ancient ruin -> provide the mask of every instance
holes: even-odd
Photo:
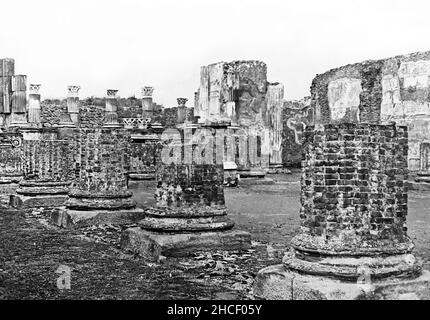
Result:
[[[95,232],[114,234],[108,243],[114,244],[125,260],[132,256],[142,266],[159,268],[167,258],[205,260],[199,267],[215,264],[212,274],[232,275],[236,272],[215,257],[229,261],[245,259],[241,265],[253,264],[254,272],[251,282],[242,275],[238,288],[245,282],[254,298],[295,300],[302,299],[429,299],[430,275],[414,248],[407,225],[408,207],[408,189],[430,190],[429,77],[430,54],[426,52],[348,65],[318,75],[313,79],[310,97],[291,101],[284,99],[284,84],[267,82],[267,64],[256,60],[214,63],[200,68],[200,83],[193,102],[184,94],[177,98],[175,106],[164,107],[153,100],[154,86],[143,86],[139,97],[120,97],[118,89],[108,89],[104,97],[80,98],[80,85],[68,85],[64,99],[42,99],[41,84],[27,82],[27,75],[15,75],[15,59],[0,59],[0,208],[23,213],[24,219],[47,219],[59,235],[68,227],[79,235]],[[296,219],[300,226],[299,233],[293,233],[295,219],[279,220],[280,211],[296,209],[300,207]],[[274,249],[275,242],[290,234],[295,236],[286,240],[289,249]],[[192,262],[181,260],[181,273],[193,272]],[[283,256],[282,264],[271,265],[281,252]],[[302,171],[299,191],[298,166]]]

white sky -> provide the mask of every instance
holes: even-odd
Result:
[[[177,97],[189,97],[188,105],[192,107],[193,95],[198,86],[200,66],[220,61],[255,59],[265,61],[268,66],[268,80],[282,82],[285,87],[285,98],[298,100],[309,93],[309,87],[314,76],[335,67],[368,59],[382,58],[419,51],[430,50],[430,3],[426,0],[359,0],[299,0],[293,1],[277,0],[179,0],[97,0],[1,0],[0,5],[0,57],[11,57],[16,59],[16,74],[28,74],[29,83],[42,83],[42,98],[66,96],[66,85],[77,84],[82,86],[81,97],[105,95],[106,89],[119,89],[119,96],[126,97],[135,94],[140,98],[140,88],[145,85],[155,85],[154,100],[167,106],[175,106]]]

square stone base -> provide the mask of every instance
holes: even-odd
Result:
[[[121,237],[121,248],[125,250],[139,255],[146,259],[153,261],[157,261],[160,255],[174,257],[186,256],[198,250],[245,250],[251,247],[251,237],[248,232],[233,230],[213,232],[177,233],[158,233],[145,230],[139,227],[124,230]]]
[[[430,300],[430,272],[425,270],[419,278],[409,280],[407,279],[399,279],[365,283],[345,282],[329,278],[300,274],[290,270],[281,264],[267,267],[259,271],[254,282],[253,292],[256,298],[271,300]]]
[[[51,214],[51,222],[55,225],[65,228],[77,228],[92,225],[101,225],[106,224],[123,225],[136,223],[144,218],[145,214],[143,209],[117,210],[101,210],[85,211],[71,210],[63,208],[53,210]]]
[[[27,208],[48,208],[63,207],[68,198],[68,195],[48,195],[32,196],[14,195],[11,199],[11,203],[13,207],[26,209]]]

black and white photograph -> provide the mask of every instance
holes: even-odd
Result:
[[[314,301],[387,300],[430,300],[430,2],[423,0],[312,0],[292,1],[270,0],[74,0],[0,1],[0,304],[34,301],[141,301],[135,305],[145,314],[155,307],[154,319],[259,318],[293,307],[298,300]]]

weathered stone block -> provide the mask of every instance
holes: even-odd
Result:
[[[92,225],[112,224],[121,225],[133,224],[144,218],[144,211],[138,208],[127,210],[96,210],[86,211],[70,210],[63,208],[59,208],[52,211],[51,216],[51,222],[55,225],[65,228],[77,228]]]
[[[254,283],[253,293],[257,298],[261,298],[269,300],[365,300],[369,299],[374,300],[403,300],[407,299],[422,300],[426,300],[430,299],[430,272],[426,271],[420,276],[414,279],[401,279],[362,283],[341,281],[334,279],[302,274],[290,270],[282,264],[267,267],[263,269],[258,273]]]
[[[137,228],[130,228],[123,232],[121,240],[121,247],[127,251],[132,252],[152,261],[157,261],[160,255],[177,257],[181,256],[185,256],[199,250],[247,250],[250,246],[250,234],[246,232],[233,230],[226,231],[210,232],[176,233],[157,233]]]

